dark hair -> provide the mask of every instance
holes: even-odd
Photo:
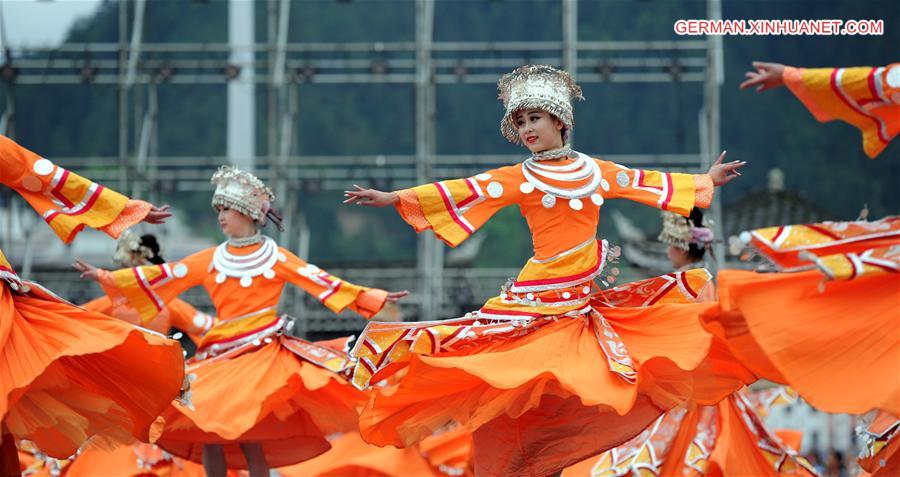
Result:
[[[698,244],[691,243],[689,244],[688,255],[694,261],[699,261],[703,259],[706,249]],[[695,207],[691,211],[689,217],[686,219],[695,227],[703,227],[703,213],[699,208]]]
[[[140,237],[141,246],[144,246],[148,248],[153,252],[154,256],[148,260],[153,264],[162,264],[166,261],[161,257],[160,252],[160,247],[156,238],[153,234],[145,234]]]

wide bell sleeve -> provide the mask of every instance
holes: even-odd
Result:
[[[649,170],[633,169],[607,161],[598,160],[604,180],[602,185],[605,190],[603,195],[607,198],[619,198],[631,200],[649,206],[687,216],[693,207],[706,208],[711,204],[714,192],[714,185],[711,177],[707,174],[669,173]]]
[[[435,235],[453,248],[470,236],[493,216],[500,209],[515,202],[521,195],[519,185],[524,181],[520,167],[516,165],[488,171],[469,178],[446,180],[397,191],[400,200],[395,206],[400,216],[418,232],[431,229]]]
[[[367,318],[371,318],[381,310],[386,302],[387,292],[383,290],[356,285],[332,275],[316,266],[301,259],[286,249],[278,248],[287,260],[277,262],[275,269],[276,275],[312,295],[321,303],[333,312],[338,313],[348,308]]]
[[[107,275],[100,273],[100,283],[106,293],[114,300],[122,296],[129,306],[139,313],[142,323],[148,323],[181,293],[195,286],[201,285],[208,274],[208,267],[215,249],[211,248],[192,255],[180,261],[122,269],[112,272]]]
[[[900,131],[900,62],[884,67],[815,68],[798,68],[787,66],[783,73],[784,84],[820,122],[840,120],[850,124],[859,129],[863,137],[863,149],[870,158],[876,157]]]
[[[142,221],[151,209],[151,204],[143,201],[133,200],[100,184],[91,181],[61,167],[16,143],[7,137],[0,135],[0,182],[18,192],[65,243],[70,243],[85,226],[100,230],[117,239],[122,231]]]

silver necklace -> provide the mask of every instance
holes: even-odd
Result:
[[[229,237],[228,242],[227,240],[228,245],[235,247],[245,247],[257,244],[263,242],[263,236],[258,230],[255,234],[247,237],[243,237],[237,238]]]
[[[242,287],[246,288],[252,285],[254,277],[262,276],[267,279],[271,279],[275,277],[274,267],[277,261],[286,262],[286,256],[279,251],[276,242],[268,237],[262,236],[262,246],[252,253],[245,255],[237,255],[230,253],[227,249],[227,242],[218,246],[213,254],[212,267],[217,273],[215,277],[216,283],[221,284],[228,278],[238,278]]]
[[[572,147],[568,144],[566,144],[560,148],[549,150],[537,153],[532,155],[530,159],[537,161],[545,161],[563,158],[568,156],[569,158],[573,152]]]
[[[540,166],[531,158],[523,162],[522,167],[523,174],[527,181],[537,189],[549,195],[571,200],[585,198],[594,194],[601,183],[602,177],[599,165],[595,161],[579,153],[574,163],[578,164],[573,171],[564,171],[573,167],[571,165],[561,166],[557,169],[552,166]],[[579,181],[590,177],[589,182],[581,187],[571,188],[556,187],[545,182],[540,178],[546,178],[564,181]],[[558,171],[563,168],[563,172],[550,172],[554,169]],[[581,208],[576,206],[576,210]]]

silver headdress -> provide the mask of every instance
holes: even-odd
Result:
[[[546,65],[526,65],[504,75],[498,82],[499,97],[505,106],[505,114],[500,124],[501,134],[511,142],[520,144],[514,114],[524,109],[540,109],[549,112],[564,124],[567,134],[574,125],[572,101],[576,99],[583,100],[582,91],[569,73]]]
[[[705,225],[699,228],[693,224],[690,219],[671,212],[662,212],[663,220],[663,226],[657,240],[684,250],[689,250],[691,244],[694,244],[701,248],[707,247],[713,242],[714,238],[712,230]]]
[[[212,206],[215,210],[220,205],[237,211],[251,218],[256,222],[264,224],[266,216],[270,211],[274,195],[270,189],[251,173],[241,170],[236,167],[226,165],[220,167],[210,180],[216,187],[212,200]]]
[[[140,237],[130,230],[126,230],[122,234],[117,242],[116,250],[113,257],[113,261],[118,265],[124,268],[135,267],[149,264],[156,254],[150,247],[143,245]]]

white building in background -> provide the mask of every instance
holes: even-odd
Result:
[[[813,452],[817,453],[820,457],[825,458],[830,451],[837,450],[844,454],[846,463],[855,460],[862,445],[862,440],[857,437],[855,428],[863,423],[862,417],[848,414],[832,414],[819,411],[813,408],[803,401],[799,400],[792,404],[772,409],[770,414],[765,420],[766,425],[771,429],[795,429],[803,432],[802,453],[807,454]]]

